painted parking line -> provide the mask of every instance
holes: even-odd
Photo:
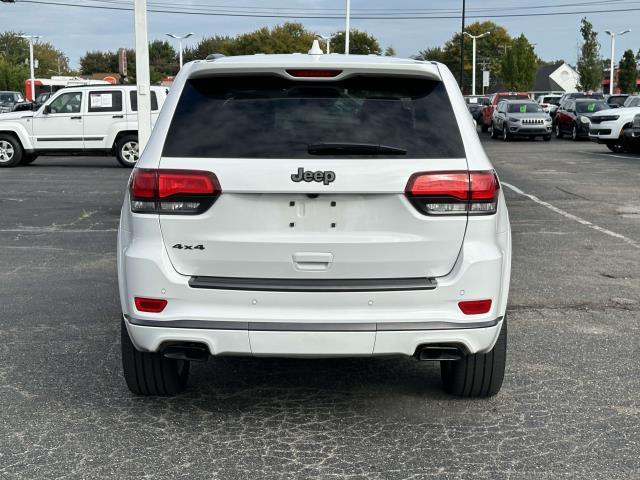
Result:
[[[636,156],[629,156],[619,155],[611,153],[591,152],[579,152],[583,154],[590,155],[595,154],[608,157],[612,157],[630,160],[639,159],[640,159],[640,157]]]
[[[505,182],[500,182],[501,184],[507,187],[516,193],[529,199],[540,205],[541,205],[571,220],[614,238],[621,240],[640,250],[640,244],[634,240],[625,236],[594,224],[591,222],[568,212],[536,197],[536,196],[527,193],[515,186]]]

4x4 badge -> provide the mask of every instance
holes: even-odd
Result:
[[[335,180],[336,176],[335,172],[331,171],[306,171],[302,168],[299,168],[297,173],[291,175],[291,180],[295,182],[302,182],[300,181],[311,182],[313,181],[318,182],[322,182],[325,186],[331,183]]]

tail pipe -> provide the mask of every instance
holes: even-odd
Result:
[[[160,352],[164,357],[172,359],[189,361],[204,362],[208,360],[209,355],[209,351],[206,345],[197,343],[189,342],[190,343],[173,343],[165,345],[160,351]]]
[[[419,361],[454,361],[462,359],[465,355],[464,349],[457,345],[451,345],[430,344],[419,346],[416,351],[415,356]]]

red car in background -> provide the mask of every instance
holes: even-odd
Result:
[[[493,112],[498,103],[503,100],[529,100],[531,99],[528,93],[516,92],[501,92],[494,94],[491,98],[491,102],[489,105],[485,105],[482,111],[481,123],[481,128],[482,132],[487,132],[492,123],[492,118]]]

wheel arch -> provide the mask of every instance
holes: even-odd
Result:
[[[131,135],[135,136],[139,135],[137,130],[122,130],[118,132],[114,138],[111,148],[114,153],[115,153],[117,144],[118,144],[119,140],[125,136],[127,136]]]

